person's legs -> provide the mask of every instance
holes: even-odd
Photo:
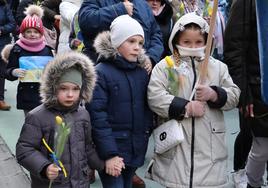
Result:
[[[233,162],[234,168],[233,166],[234,171],[237,171],[241,169],[244,169],[245,167],[248,156],[248,154],[251,148],[252,142],[252,136],[250,128],[248,124],[249,124],[249,121],[246,121],[246,119],[241,117],[241,113],[239,113],[240,131],[237,136],[235,141],[234,148],[234,157]]]
[[[137,168],[131,167],[125,167],[127,168],[123,171],[122,175],[124,180],[124,188],[132,188],[132,179],[134,175]]]
[[[265,166],[268,159],[268,149],[267,151],[268,143],[268,138],[264,137],[253,137],[252,147],[249,154],[248,159],[246,166],[246,172],[248,180],[249,187],[261,187],[263,184],[263,177],[265,169],[266,169]]]
[[[241,113],[239,113],[240,131],[237,136],[234,145],[234,150],[233,167],[234,171],[232,175],[235,187],[236,188],[245,188],[247,185],[247,179],[245,167],[252,142],[252,136],[251,131],[249,127],[249,122],[248,120],[247,122],[245,118],[242,118]]]
[[[124,188],[123,177],[122,175],[118,176],[119,177],[114,177],[109,175],[105,173],[105,170],[104,170],[100,172],[99,173],[99,174],[103,188]]]

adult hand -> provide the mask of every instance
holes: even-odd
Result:
[[[206,101],[210,101],[215,102],[217,99],[217,94],[212,88],[208,86],[202,85],[198,84],[200,85],[197,85],[195,95],[195,100],[206,102]]]
[[[192,101],[188,102],[186,106],[185,107],[187,113],[189,117],[200,117],[204,116],[205,112],[205,104],[206,103],[202,102],[195,100],[196,101]]]
[[[59,173],[60,168],[54,164],[50,164],[47,168],[46,171],[46,175],[49,180],[53,180],[56,179]]]
[[[133,14],[133,3],[129,2],[128,0],[124,0],[124,2],[123,3],[126,9],[129,16],[132,16]]]
[[[144,63],[145,64],[144,69],[147,71],[148,75],[151,73],[152,69],[152,63],[150,59],[148,58],[147,57]]]
[[[19,78],[23,78],[25,76],[26,72],[26,70],[18,68],[17,68],[12,71],[12,75]]]
[[[244,114],[244,117],[254,117],[254,111],[253,108],[254,110],[254,105],[252,104],[248,104],[246,107]],[[239,109],[242,114],[243,112],[242,107],[239,108]]]

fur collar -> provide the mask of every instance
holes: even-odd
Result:
[[[111,58],[115,59],[117,55],[118,54],[117,49],[114,48],[111,43],[110,33],[109,31],[105,31],[97,35],[94,42],[94,48],[95,48],[97,53],[99,54],[99,58],[103,58],[107,59]],[[143,48],[138,58],[139,66],[144,67],[146,59],[150,59],[149,58],[145,53],[145,51]]]
[[[10,53],[14,45],[15,44],[9,44],[5,45],[6,46],[2,49],[1,54],[2,60],[6,63],[8,63],[8,58],[9,60]]]

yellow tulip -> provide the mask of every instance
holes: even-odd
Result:
[[[60,116],[56,116],[56,119],[55,117],[57,125],[61,125],[63,121],[61,117]]]
[[[210,7],[208,7],[208,14],[211,18],[213,10],[213,9],[210,5]]]
[[[172,68],[174,65],[174,63],[170,56],[166,56],[165,58],[165,62],[166,61],[169,68]]]
[[[179,7],[179,9],[180,13],[184,13],[184,4],[182,2]]]

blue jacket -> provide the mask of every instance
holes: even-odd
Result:
[[[86,47],[85,52],[92,58],[96,60],[96,53],[92,46],[94,40],[97,34],[103,31],[108,30],[112,21],[118,16],[123,15],[127,13],[122,1],[118,0],[84,0],[81,6],[79,13],[79,22],[81,30],[83,35],[85,47]],[[148,56],[149,56],[154,63],[158,63],[161,57],[163,50],[162,35],[159,26],[155,20],[151,10],[146,1],[136,0],[131,1],[134,5],[133,18],[137,20],[142,26],[144,30],[145,36],[145,42],[144,47]]]
[[[11,41],[10,33],[11,33],[15,30],[16,26],[15,20],[12,14],[12,12],[8,7],[8,5],[1,5],[0,8],[0,29],[1,33],[0,38],[0,51],[2,50],[5,45],[10,43]]]
[[[101,158],[105,160],[117,155],[123,158],[125,164],[136,167],[143,165],[145,155],[147,148],[148,140],[152,126],[152,116],[147,104],[147,86],[149,79],[146,71],[135,64],[126,62],[123,58],[118,57],[114,63],[112,60],[104,60],[96,66],[98,77],[96,87],[93,93],[93,99],[88,108],[91,118],[93,130],[93,136],[96,146],[96,148]]]
[[[147,87],[149,80],[149,76],[142,66],[142,58],[138,59],[141,64],[129,62],[121,56],[116,55],[116,50],[112,48],[107,39],[108,35],[100,34],[97,38],[95,43],[101,47],[96,47],[96,51],[101,55],[98,63],[96,69],[98,77],[95,88],[93,92],[93,98],[90,104],[86,105],[90,114],[93,131],[93,138],[96,145],[96,149],[100,157],[104,160],[111,158],[114,156],[119,156],[123,158],[126,165],[137,167],[143,165],[144,159],[146,153],[148,141],[152,127],[152,113],[148,107],[147,102]]]

